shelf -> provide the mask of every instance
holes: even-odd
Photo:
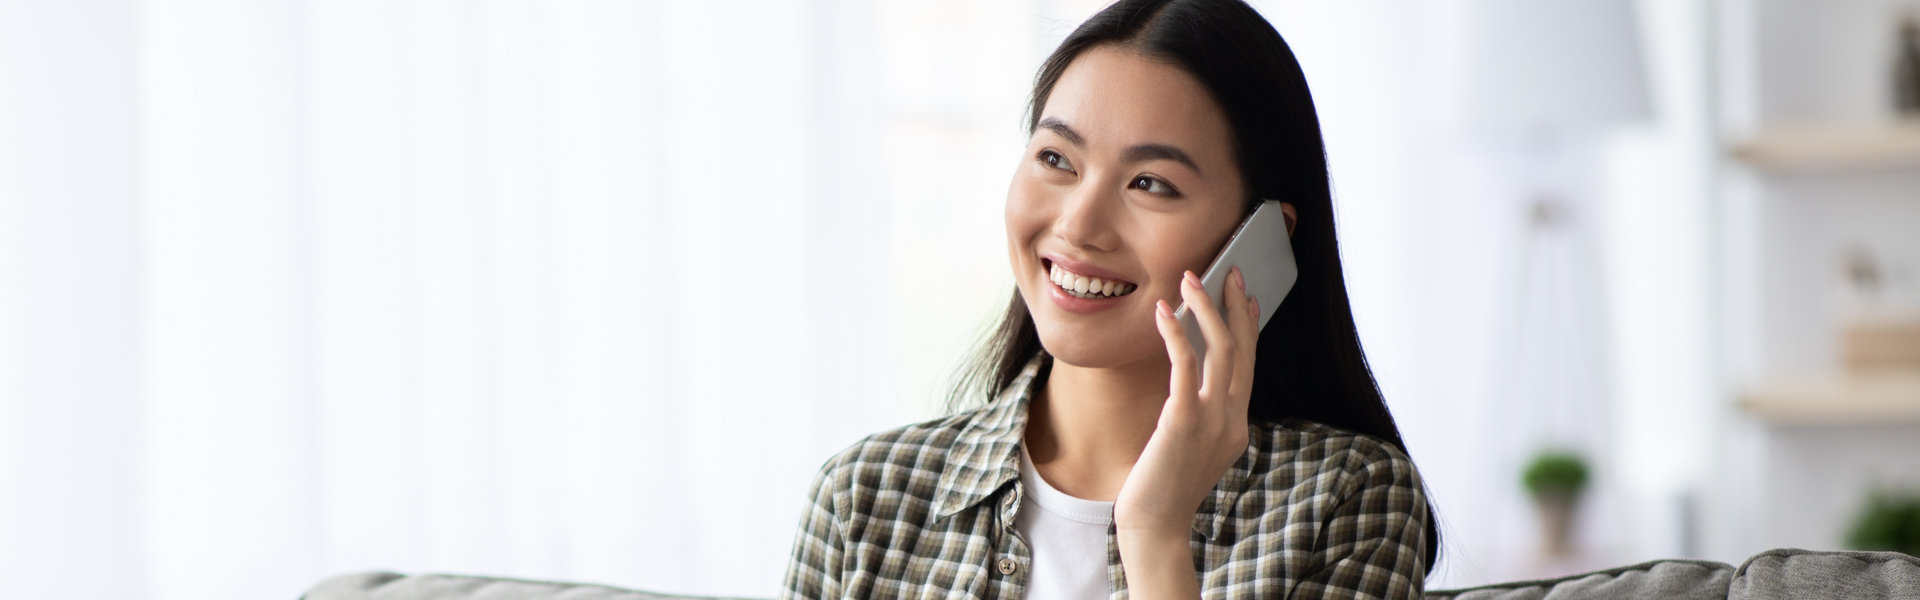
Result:
[[[1768,171],[1797,172],[1920,169],[1920,118],[1887,121],[1846,123],[1813,123],[1775,126],[1762,129],[1753,136],[1735,144],[1732,149],[1734,157],[1754,167]]]
[[[1742,409],[1765,421],[1785,425],[1849,425],[1920,424],[1920,370],[1908,369],[1847,373],[1835,373],[1770,380],[1749,390],[1738,403]]]

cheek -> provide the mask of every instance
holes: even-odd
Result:
[[[1203,275],[1217,253],[1221,242],[1215,242],[1210,237],[1198,236],[1181,246],[1186,252],[1172,258],[1169,268],[1173,276],[1178,277],[1182,275],[1182,271],[1190,270],[1197,275]]]
[[[1189,270],[1203,277],[1225,239],[1217,240],[1210,232],[1193,231],[1189,232],[1172,232],[1151,241],[1156,250],[1146,259],[1148,270],[1156,281],[1166,285],[1157,291],[1175,305],[1180,297],[1180,284],[1184,272]]]
[[[1044,226],[1048,218],[1042,187],[1029,178],[1016,174],[1009,188],[1005,209],[1005,220],[1010,246],[1020,246],[1033,239]]]

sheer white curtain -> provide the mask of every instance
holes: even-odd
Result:
[[[1009,291],[1000,207],[1024,138],[1019,120],[1034,69],[1068,29],[1105,2],[785,2],[144,0],[0,1],[0,597],[287,598],[326,575],[372,568],[580,580],[663,591],[767,596],[777,586],[806,484],[825,457],[870,432],[934,415],[950,369]],[[1478,581],[1470,560],[1508,525],[1486,499],[1511,482],[1486,457],[1496,450],[1490,336],[1518,241],[1520,212],[1491,199],[1502,181],[1464,178],[1432,159],[1453,150],[1418,99],[1442,84],[1451,27],[1445,6],[1258,2],[1301,56],[1325,122],[1351,294],[1370,357],[1446,520],[1453,558],[1436,583]],[[1506,218],[1514,235],[1482,235]]]
[[[1027,82],[1060,18],[1026,2],[899,6],[880,2],[356,2],[148,0],[141,2],[5,3],[0,154],[0,291],[0,595],[27,597],[288,597],[324,575],[369,568],[564,578],[673,591],[765,595],[778,583],[805,487],[821,460],[865,433],[934,415],[943,377],[1007,289],[999,206],[1022,140],[1018,119]]]

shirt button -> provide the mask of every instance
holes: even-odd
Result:
[[[1010,558],[1003,558],[998,561],[998,569],[1001,574],[1006,575],[1013,575],[1018,569],[1018,563],[1014,560]]]

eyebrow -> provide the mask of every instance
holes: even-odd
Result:
[[[1200,175],[1202,171],[1186,152],[1174,146],[1155,143],[1133,145],[1126,149],[1123,155],[1123,160],[1134,162],[1150,160],[1172,160],[1183,164]],[[1040,128],[1052,131],[1065,138],[1076,147],[1085,147],[1085,139],[1057,117],[1046,117],[1036,125]]]

